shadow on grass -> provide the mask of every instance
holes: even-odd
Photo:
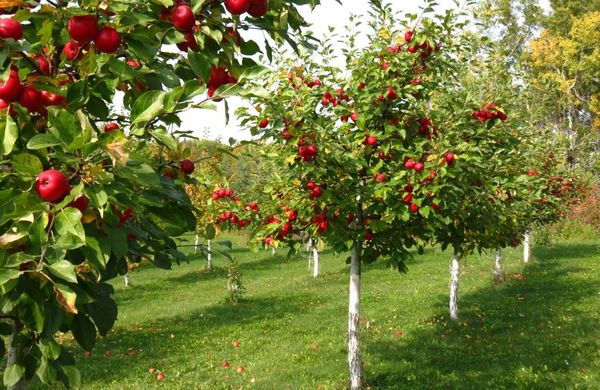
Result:
[[[189,359],[196,359],[198,355],[209,353],[201,343],[202,335],[215,334],[214,328],[221,329],[222,334],[226,335],[230,332],[237,332],[244,327],[261,322],[260,328],[267,338],[271,331],[276,331],[282,326],[279,322],[290,314],[299,312],[307,302],[308,295],[291,293],[284,296],[257,298],[247,300],[240,304],[232,305],[226,303],[214,305],[182,315],[157,320],[136,325],[134,329],[115,329],[105,338],[99,339],[93,356],[84,358],[79,347],[70,347],[75,355],[79,356],[77,364],[83,373],[86,381],[102,380],[103,371],[110,369],[110,376],[124,382],[129,376],[138,377],[140,372],[132,372],[131,364],[136,361],[159,365],[173,357],[173,351],[187,351]],[[125,352],[129,349],[139,351],[139,356],[134,359]],[[198,336],[197,340],[189,340],[190,328]],[[108,350],[112,351],[110,359],[103,358],[102,353]]]
[[[487,288],[460,297],[460,322],[455,323],[449,320],[446,309],[428,320],[415,332],[396,342],[376,341],[368,344],[368,355],[380,364],[367,373],[367,380],[373,389],[490,389],[532,389],[589,388],[590,382],[577,383],[585,373],[593,372],[598,377],[598,367],[590,367],[600,347],[600,327],[589,316],[597,310],[590,303],[596,299],[600,286],[597,275],[590,279],[588,274],[596,269],[588,267],[572,267],[568,253],[576,253],[583,258],[594,246],[579,245],[573,246],[564,245],[559,248],[538,248],[544,258],[567,259],[566,265],[556,260],[548,260],[528,265],[524,272],[525,279],[521,281],[512,278],[504,284]],[[447,297],[439,296],[440,305],[446,306]],[[556,255],[546,257],[550,252]]]
[[[596,256],[600,256],[600,244],[584,243],[572,244],[566,243],[562,243],[546,247],[533,247],[533,254],[535,257],[547,260],[587,258]]]

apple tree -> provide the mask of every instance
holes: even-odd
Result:
[[[467,62],[470,35],[462,32],[465,25],[454,11],[435,15],[428,6],[422,15],[409,15],[399,20],[388,7],[374,4],[373,13],[381,17],[373,23],[368,46],[360,51],[355,49],[356,36],[345,37],[346,70],[328,64],[334,50],[325,44],[318,61],[307,56],[285,60],[282,69],[272,74],[266,86],[271,92],[271,99],[256,99],[257,112],[241,109],[246,121],[268,146],[264,154],[280,161],[289,169],[273,177],[272,184],[263,188],[271,197],[267,218],[254,228],[256,239],[267,245],[287,245],[294,254],[300,236],[306,234],[323,239],[338,252],[350,252],[349,314],[348,321],[348,358],[351,389],[361,388],[363,379],[359,348],[360,280],[362,263],[370,263],[384,258],[401,271],[406,271],[406,259],[429,244],[439,242],[452,245],[457,253],[466,250],[465,245],[484,246],[483,241],[469,237],[477,224],[494,225],[489,219],[492,210],[478,217],[479,208],[489,205],[488,195],[504,185],[502,174],[496,175],[495,170],[518,145],[518,137],[507,137],[501,125],[508,117],[499,106],[462,93],[459,75]],[[472,115],[474,111],[484,111],[494,119],[484,125]],[[495,237],[504,231],[489,233]],[[489,241],[484,245],[499,245]]]
[[[190,135],[180,129],[179,112],[192,108],[204,108],[228,96],[254,93],[243,86],[244,80],[256,74],[254,55],[260,51],[258,44],[243,37],[245,29],[264,29],[272,39],[266,45],[268,55],[272,45],[286,41],[295,46],[304,23],[296,7],[307,1],[272,2],[270,8],[267,0],[185,1],[153,0],[147,2],[82,0],[78,1],[3,1],[0,28],[0,294],[2,324],[0,331],[9,337],[8,344],[0,343],[0,350],[8,358],[3,381],[8,388],[22,388],[34,377],[49,386],[59,382],[70,388],[80,387],[80,376],[71,354],[56,340],[56,332],[70,332],[86,352],[93,348],[97,335],[106,335],[116,322],[118,312],[109,280],[127,272],[127,263],[145,258],[164,269],[185,259],[174,238],[196,228],[193,207],[183,185],[195,181],[190,176],[196,164],[177,150],[177,137]]]

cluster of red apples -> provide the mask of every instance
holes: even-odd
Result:
[[[267,12],[269,8],[269,0],[225,0],[224,3],[227,10],[233,15],[240,15],[246,13],[254,17],[260,17],[264,16]]]
[[[496,103],[485,103],[481,110],[476,111],[472,113],[473,118],[478,120],[482,123],[486,122],[493,119],[499,119],[504,122],[508,118],[506,113],[498,109]]]
[[[97,15],[82,15],[71,17],[68,22],[67,27],[69,34],[72,40],[65,45],[63,52],[67,58],[72,60],[79,59],[82,53],[82,49],[88,48],[93,41],[96,51],[106,53],[115,53],[121,44],[121,36],[113,27],[106,26],[99,29]]]

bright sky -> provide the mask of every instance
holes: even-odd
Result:
[[[245,103],[241,99],[231,98],[228,102],[230,113],[230,122],[226,125],[225,120],[224,103],[218,103],[217,111],[193,109],[181,114],[182,123],[182,130],[193,130],[195,135],[202,138],[215,139],[219,138],[225,143],[231,138],[238,140],[245,140],[250,139],[250,133],[239,126],[233,114],[236,108]],[[362,15],[366,17],[369,6],[367,0],[342,0],[342,5],[333,0],[322,0],[312,13],[309,7],[302,7],[302,14],[311,25],[314,36],[320,39],[328,34],[329,25],[342,32],[351,14]],[[394,11],[399,13],[416,12],[423,4],[424,0],[391,0]],[[450,8],[456,8],[455,0],[438,0],[438,8],[440,12]],[[262,34],[252,36],[244,32],[244,37],[258,41],[262,40]],[[542,4],[545,8],[549,8],[548,0],[542,0]],[[464,0],[456,0],[459,4],[463,4]],[[365,28],[368,23],[362,23]]]

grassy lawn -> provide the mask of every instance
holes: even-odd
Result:
[[[509,277],[504,284],[491,283],[492,256],[470,257],[463,262],[460,291],[460,323],[451,323],[447,316],[448,254],[431,249],[409,264],[410,272],[404,276],[380,263],[364,267],[363,286],[362,346],[367,382],[372,389],[488,389],[531,389],[600,388],[600,241],[567,241],[548,247],[535,248],[533,261],[525,266],[520,261],[521,249],[505,251],[505,262]],[[133,274],[134,287],[124,288],[122,277],[116,280],[119,321],[109,336],[99,341],[91,357],[86,357],[80,348],[71,344],[82,372],[85,389],[328,389],[344,389],[346,385],[346,349],[347,269],[343,258],[327,251],[321,255],[322,276],[315,280],[308,274],[306,257],[286,258],[284,250],[279,250],[274,257],[268,250],[255,254],[246,251],[241,237],[226,237],[235,240],[233,253],[239,262],[246,291],[246,301],[236,306],[226,303],[226,260],[218,255],[214,259],[217,271],[203,273],[204,261],[198,258],[167,272],[145,266]],[[163,371],[167,378],[159,382],[148,368]],[[523,281],[513,277],[514,273],[523,274]],[[229,369],[221,367],[224,360],[230,363]]]

